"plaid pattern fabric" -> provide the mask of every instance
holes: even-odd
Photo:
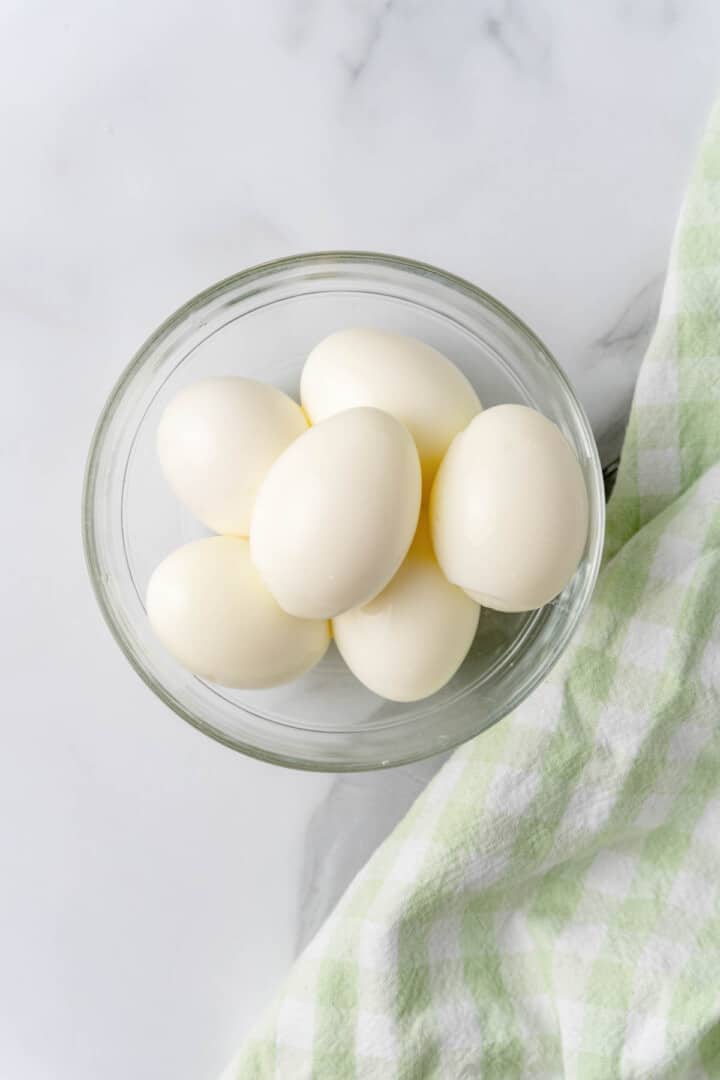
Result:
[[[329,920],[296,965],[273,1008],[225,1075],[226,1080],[345,1080],[450,1080],[573,1077],[585,1079],[720,1077],[720,112],[716,110],[676,235],[659,324],[640,376],[615,493],[611,499],[605,562],[595,596],[577,640],[545,684],[514,714],[458,751],[355,880]]]

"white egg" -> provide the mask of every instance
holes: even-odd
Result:
[[[297,678],[315,665],[323,656],[329,643],[329,625],[326,621],[295,619],[282,610],[264,586],[250,558],[248,540],[237,537],[215,536],[185,545],[168,556],[154,571],[147,588],[147,611],[152,628],[164,647],[187,669],[209,681],[230,687],[255,688],[275,686]]]
[[[476,631],[480,609],[461,589],[447,581],[433,556],[426,520],[423,515],[410,551],[398,572],[387,587],[368,605],[348,611],[333,620],[334,639],[342,656],[353,674],[371,690],[390,700],[408,702],[425,698],[442,688],[459,669],[471,645]]]
[[[583,475],[573,450],[556,425],[536,411],[521,405],[504,405],[485,410],[454,440],[438,472],[432,492],[430,508],[433,545],[438,562],[449,580],[465,589],[475,600],[490,608],[511,612],[537,609],[558,595],[576,571],[585,547],[588,528],[588,500]]]
[[[424,491],[429,492],[434,474],[453,437],[465,428],[482,407],[477,395],[463,373],[441,353],[425,343],[404,335],[371,329],[349,329],[331,334],[312,350],[304,367],[301,383],[302,405],[313,424],[344,410],[357,406],[372,406],[388,412],[406,426],[416,443],[422,467]]]
[[[292,615],[310,618],[329,618],[372,599],[385,587],[405,557],[417,526],[421,493],[420,467],[415,446],[406,429],[390,415],[374,408],[354,408],[317,424],[290,445],[270,469],[256,499],[251,526],[251,554],[260,574],[279,604]]]
[[[248,536],[253,504],[259,487],[269,467],[293,440],[309,427],[301,408],[286,395],[274,387],[245,378],[229,376],[208,378],[181,390],[163,411],[157,434],[157,450],[165,476],[178,497],[202,523],[217,532]]]

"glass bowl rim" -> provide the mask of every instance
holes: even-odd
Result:
[[[112,602],[102,580],[94,515],[98,466],[110,424],[127,387],[157,347],[189,317],[235,288],[287,271],[326,268],[342,263],[382,267],[429,279],[481,303],[533,344],[562,388],[586,436],[591,451],[593,490],[588,494],[599,516],[587,555],[589,567],[584,586],[550,651],[521,693],[510,696],[507,709],[490,724],[474,734],[450,741],[442,752],[448,752],[488,730],[515,709],[545,679],[564,652],[588,606],[595,587],[602,560],[605,518],[605,506],[602,469],[592,428],[566,374],[542,340],[519,316],[488,292],[464,278],[423,261],[395,255],[364,250],[341,249],[302,253],[261,262],[217,281],[183,303],[148,336],[130,360],[111,389],[94,428],[86,460],[81,503],[81,527],[84,556],[91,584],[104,621],[131,667],[158,698],[192,727],[231,749],[261,761],[300,770],[318,772],[358,772],[397,767],[433,756],[437,751],[415,753],[370,765],[346,760],[330,763],[270,751],[228,736],[183,707],[139,661],[133,649],[128,646]]]

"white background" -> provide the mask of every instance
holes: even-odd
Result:
[[[0,425],[2,744],[0,755],[0,1077],[16,1080],[201,1080],[217,1073],[347,879],[431,774],[434,765],[345,780],[286,772],[244,759],[200,736],[156,701],[130,670],[103,625],[86,581],[78,531],[83,460],[97,413],[125,362],[153,327],[190,295],[235,270],[272,257],[318,248],[368,248],[415,256],[467,276],[514,307],[548,343],[575,381],[607,453],[622,426],[635,373],[650,331],[678,203],[718,80],[720,8],[713,0],[613,0],[599,5],[545,0],[255,0],[124,0],[0,0]]]

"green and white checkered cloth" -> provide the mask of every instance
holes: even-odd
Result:
[[[716,110],[675,238],[659,323],[640,376],[615,493],[611,501],[605,562],[590,610],[576,641],[550,678],[511,716],[455,753],[405,819],[364,868],[294,969],[274,1006],[226,1073],[225,1080],[425,1080],[448,1080],[573,1077],[582,1079],[720,1077],[720,110]]]

